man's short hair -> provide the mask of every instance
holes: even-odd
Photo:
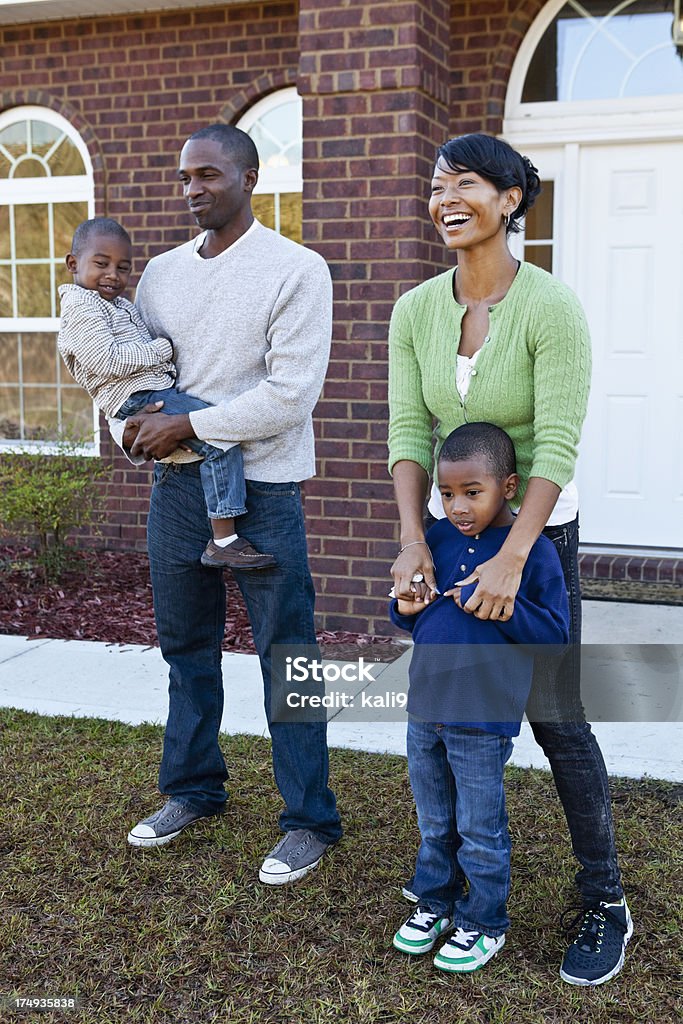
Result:
[[[102,217],[96,217],[85,221],[78,225],[73,236],[71,250],[73,255],[78,256],[89,242],[94,235],[105,235],[117,237],[132,246],[130,237],[126,230],[116,221],[110,218]]]
[[[222,148],[230,157],[242,172],[252,168],[258,170],[259,166],[259,156],[255,144],[249,135],[235,126],[222,123],[214,123],[198,130],[191,135],[188,140],[209,139],[220,144]]]
[[[448,435],[439,451],[438,462],[457,462],[479,456],[486,458],[493,476],[501,480],[517,472],[515,451],[513,443],[509,436],[504,430],[489,422],[474,422],[461,425]]]

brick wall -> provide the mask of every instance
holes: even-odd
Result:
[[[303,97],[305,127],[304,239],[320,251],[330,264],[335,290],[335,322],[330,370],[317,412],[319,476],[305,487],[312,565],[318,579],[318,608],[328,627],[386,633],[387,571],[396,553],[397,519],[392,487],[386,468],[387,394],[387,324],[397,296],[441,268],[441,255],[427,221],[424,199],[435,147],[446,133],[448,101],[449,4],[436,2],[391,3],[332,0],[302,0],[300,22],[301,71],[298,86]]]
[[[251,5],[53,22],[0,28],[0,110],[23,104],[38,104],[62,113],[86,141],[95,169],[95,213],[121,219],[133,238],[137,274],[151,256],[189,239],[196,232],[176,183],[175,170],[180,143],[195,129],[214,120],[229,120],[261,94],[295,82],[298,62],[298,18],[296,2],[265,2]],[[109,438],[103,421],[102,455],[114,463],[113,481],[109,489],[107,521],[102,528],[104,542],[111,547],[144,549],[150,468],[132,469]]]
[[[149,257],[191,237],[194,230],[176,186],[174,169],[180,142],[197,126],[215,120],[235,121],[252,102],[273,89],[296,83],[304,101],[304,241],[328,259],[335,288],[335,322],[331,367],[316,416],[320,475],[306,485],[306,512],[321,622],[328,628],[385,633],[388,571],[396,551],[398,532],[392,486],[386,470],[386,336],[391,307],[401,293],[444,268],[444,253],[427,217],[426,202],[435,147],[449,135],[468,130],[500,131],[506,81],[517,47],[543,0],[364,0],[284,1],[0,28],[0,109],[30,102],[60,111],[76,126],[88,146],[96,173],[96,214],[119,217],[131,230],[140,270]],[[115,464],[105,541],[110,546],[143,548],[150,470],[131,469],[104,432],[103,454]]]

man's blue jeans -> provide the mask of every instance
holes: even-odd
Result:
[[[601,900],[619,899],[623,894],[618,864],[607,773],[598,743],[585,717],[580,695],[581,603],[578,562],[578,518],[571,523],[548,527],[543,531],[554,543],[559,555],[565,577],[570,609],[570,645],[560,672],[551,670],[538,659],[527,709],[527,716],[536,739],[549,761],[557,790],[568,822],[574,853],[581,865],[575,879],[585,905]]]
[[[197,463],[156,465],[148,524],[148,542],[156,622],[162,654],[169,666],[169,709],[158,788],[205,813],[217,812],[225,804],[227,771],[218,741],[224,701],[221,664],[226,605],[222,570],[203,567],[199,558],[211,537]],[[328,755],[325,723],[270,723],[270,648],[272,644],[314,644],[316,640],[313,618],[314,592],[308,566],[304,523],[298,484],[247,482],[247,514],[240,519],[240,533],[258,549],[273,552],[278,567],[252,572],[233,572],[245,600],[262,669],[266,712],[270,727],[275,780],[286,806],[280,817],[281,830],[310,829],[325,843],[335,842],[342,834],[334,796],[328,785]]]
[[[196,438],[192,437],[183,441],[184,445],[204,457],[200,467],[200,476],[209,519],[231,519],[245,514],[246,491],[241,448],[238,444],[226,450],[216,447]],[[117,412],[117,418],[124,419],[140,411],[147,405],[160,401],[165,402],[161,412],[169,415],[184,414],[209,407],[207,403],[191,395],[172,388],[134,392]]]
[[[511,738],[480,730],[427,723],[410,717],[407,732],[407,747],[410,781],[416,805],[421,841],[411,887],[421,902],[434,912],[451,917],[456,926],[498,937],[509,928],[506,904],[510,883],[510,843],[503,785],[504,766],[512,751]],[[469,883],[469,892],[464,894],[465,878]]]

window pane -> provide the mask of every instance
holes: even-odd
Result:
[[[302,195],[299,193],[285,193],[280,195],[280,233],[293,240],[300,243],[302,242]]]
[[[92,443],[93,435],[93,403],[87,393],[80,388],[63,388],[62,393],[62,433],[69,439],[75,442],[83,442]]]
[[[39,440],[56,440],[58,436],[57,389],[31,386],[24,387],[24,432],[26,439]]]
[[[1,150],[0,152],[0,179],[5,179],[9,177],[11,165],[10,161]]]
[[[11,155],[15,159],[27,151],[27,144],[28,122],[24,121],[7,126],[0,133],[0,143]]]
[[[55,203],[53,207],[54,229],[54,250],[55,256],[61,259],[70,251],[74,231],[79,224],[88,218],[88,209],[87,202],[73,202],[71,203]]]
[[[21,334],[21,350],[23,381],[28,384],[43,383],[56,384],[57,379],[56,360],[56,342],[54,333]]]
[[[20,425],[20,399],[18,387],[0,387],[0,437],[6,439],[17,439],[21,438]]]
[[[18,338],[16,334],[0,334],[0,383],[18,383],[19,379]]]
[[[42,121],[31,121],[30,126],[31,148],[32,152],[44,156],[58,139],[63,135],[62,130],[56,126]]]
[[[530,245],[525,247],[524,254],[525,261],[533,264],[551,273],[552,273],[552,245]]]
[[[543,182],[542,191],[534,205],[527,214],[525,220],[525,235],[527,240],[536,239],[549,240],[553,238],[553,211],[554,181]]]
[[[43,164],[38,160],[32,158],[28,158],[15,165],[13,176],[15,178],[30,178],[45,177],[47,172]]]
[[[18,265],[17,269],[18,317],[49,317],[53,315],[52,310],[50,283],[50,267],[46,265]]]
[[[9,207],[0,205],[0,259],[8,259],[10,255],[9,217]]]
[[[59,314],[60,310],[59,287],[64,284],[69,284],[73,283],[73,277],[68,271],[64,263],[59,263],[55,268],[55,282],[54,305],[55,311]]]
[[[0,265],[0,317],[11,317],[13,314],[12,292],[11,285],[11,270],[9,266],[4,266]]]
[[[263,194],[258,194],[252,196],[252,207],[254,214],[260,222],[271,229],[275,229],[275,212],[274,199],[273,195]]]
[[[657,11],[642,0],[630,0],[606,3],[602,0],[571,0],[561,10],[544,34],[530,63],[523,90],[522,102],[569,101],[683,93],[683,63],[678,57],[670,39],[674,0],[663,0]]]
[[[16,259],[37,258],[46,258],[50,256],[48,225],[48,210],[46,204],[30,204],[13,206],[15,227],[16,247]]]
[[[49,161],[49,165],[52,175],[84,175],[86,171],[83,160],[78,150],[72,141],[65,136]]]

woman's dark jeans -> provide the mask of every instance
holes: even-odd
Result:
[[[606,767],[596,739],[585,719],[580,692],[581,601],[578,562],[578,517],[573,522],[546,528],[543,532],[555,545],[563,568],[570,607],[570,646],[559,671],[538,659],[527,709],[527,715],[536,740],[542,748],[550,764],[558,794],[563,806],[572,840],[573,851],[581,865],[575,879],[585,905],[621,898],[623,894],[617,860],[614,829]]]

